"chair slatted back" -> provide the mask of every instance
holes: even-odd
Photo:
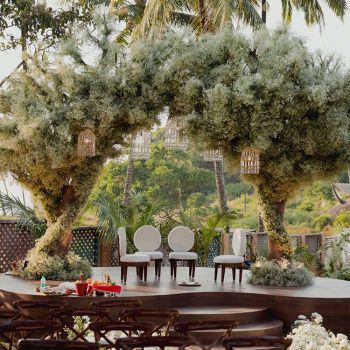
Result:
[[[80,342],[61,340],[47,340],[27,339],[19,340],[18,347],[19,350],[99,350],[99,344]]]
[[[116,300],[111,300],[93,301],[91,304],[93,308],[98,310],[102,308],[103,310],[107,309],[109,314],[114,321],[119,321],[123,312],[127,309],[131,309],[139,307],[142,305],[142,301],[137,299],[114,299]]]
[[[219,320],[215,321],[206,321],[190,322],[186,322],[176,323],[174,326],[175,331],[183,335],[187,336],[198,346],[203,349],[209,350],[217,346],[222,346],[223,340],[228,338],[231,336],[232,330],[238,326],[238,322],[234,321],[226,320]],[[209,331],[212,330],[223,330],[222,334],[217,337],[210,345],[203,345],[196,335],[196,331]]]
[[[155,326],[152,333],[155,333],[166,336],[169,335],[170,328],[174,323],[175,319],[178,317],[179,313],[177,310],[173,309],[151,308],[137,308],[133,309],[129,309],[124,311],[121,316],[121,321],[129,321],[140,322],[149,321],[155,324]]]
[[[61,331],[67,331],[71,332],[74,336],[71,340],[75,341],[77,340],[82,341],[89,342],[88,335],[89,331],[89,323],[92,322],[106,321],[110,321],[107,309],[103,309],[95,310],[97,309],[87,308],[82,307],[80,308],[75,308],[55,309],[50,311],[53,319],[59,322],[61,326]],[[84,326],[82,330],[77,330],[74,326],[74,317],[80,317],[85,318],[86,316],[89,320]]]
[[[15,320],[20,318],[21,316],[21,314],[19,310],[14,310],[0,309],[0,322]]]
[[[143,349],[148,347],[153,348],[158,348],[163,349],[167,347],[171,347],[172,349],[176,348],[182,350],[191,345],[191,341],[188,337],[180,336],[155,336],[151,337],[140,337],[122,338],[118,343],[121,349],[126,350],[138,349],[142,348]]]
[[[27,339],[31,334],[35,333],[38,339],[42,339],[48,337],[53,338],[58,332],[60,328],[60,324],[56,322],[48,320],[14,320],[0,323],[0,349],[12,350],[13,349],[18,349],[16,345],[17,340],[22,338]]]
[[[250,347],[259,348],[259,347],[264,348],[269,347],[278,350],[285,350],[292,344],[292,340],[284,337],[272,336],[262,336],[258,337],[236,337],[227,339],[223,341],[223,345],[226,350],[231,350],[247,348],[252,348]]]
[[[20,301],[16,301],[12,304],[21,312],[21,319],[33,320],[38,319],[52,319],[50,312],[50,310],[55,309],[60,309],[68,307],[68,303],[64,301],[51,301],[47,300],[43,301],[26,301],[22,300]]]
[[[94,322],[89,325],[89,329],[94,332],[95,336],[95,341],[99,343],[101,339],[107,343],[111,348],[119,349],[120,348],[118,344],[121,336],[125,337],[137,336],[141,337],[144,336],[151,335],[155,325],[149,322],[112,322],[108,321],[106,322]]]

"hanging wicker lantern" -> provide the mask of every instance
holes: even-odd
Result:
[[[205,161],[223,161],[223,155],[221,151],[221,150],[216,149],[218,150],[205,150],[202,154],[204,162]]]
[[[78,139],[78,157],[94,157],[96,153],[95,149],[96,139],[95,135],[90,129],[86,129],[81,132],[80,133]]]
[[[247,147],[243,149],[241,157],[241,173],[244,174],[259,174],[260,166],[260,152],[256,149],[251,147]]]
[[[130,156],[132,159],[136,159],[145,160],[150,159],[150,154],[151,148],[150,150],[151,142],[151,135],[149,131],[142,131],[136,135],[132,142]]]
[[[170,119],[168,118],[165,129],[165,146],[167,149],[176,150],[187,150],[188,148],[189,143],[188,138],[186,135],[182,135],[181,130],[184,126],[183,122],[177,118],[172,118]]]

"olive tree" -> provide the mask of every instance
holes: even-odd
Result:
[[[153,53],[135,49],[130,59],[114,39],[116,34],[112,31],[113,25],[106,18],[97,20],[99,30],[81,30],[68,41],[63,42],[60,54],[54,57],[54,61],[49,57],[43,61],[33,58],[27,70],[16,74],[10,79],[8,87],[0,93],[0,172],[9,172],[32,193],[36,202],[40,203],[48,225],[47,231],[26,257],[28,264],[22,275],[32,277],[39,277],[43,274],[50,278],[75,278],[75,274],[80,272],[81,264],[78,258],[69,253],[72,226],[83,208],[103,165],[108,158],[117,156],[128,135],[141,129],[151,127],[156,122],[160,106],[155,91],[152,87],[158,60]],[[96,135],[96,156],[79,158],[77,151],[78,136],[83,129],[88,129]],[[83,55],[84,52],[98,52],[94,57]]]
[[[350,77],[339,60],[319,54],[312,54],[301,39],[292,35],[287,29],[282,28],[270,33],[261,31],[248,38],[226,29],[216,34],[204,36],[197,41],[187,39],[183,41],[183,48],[177,50],[161,69],[157,81],[158,87],[171,109],[188,120],[188,131],[195,140],[211,148],[221,148],[232,167],[239,167],[241,154],[245,147],[251,146],[259,150],[261,163],[259,175],[244,175],[244,179],[254,186],[258,197],[265,227],[270,239],[270,257],[292,254],[292,245],[282,223],[286,202],[305,186],[313,181],[330,177],[345,169],[350,159]]]

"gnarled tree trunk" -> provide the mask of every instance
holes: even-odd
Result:
[[[289,257],[291,254],[293,249],[290,241],[289,236],[285,230],[283,222],[284,220],[284,213],[286,205],[286,200],[282,199],[280,200],[276,200],[270,199],[268,194],[261,188],[258,188],[257,192],[259,204],[260,207],[264,225],[269,238],[269,259],[278,259],[284,256]]]
[[[220,211],[223,213],[227,211],[228,209],[227,204],[227,200],[225,188],[225,183],[223,165],[223,161],[214,161],[214,169],[216,184],[217,191],[219,199]]]

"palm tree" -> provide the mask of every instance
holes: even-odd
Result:
[[[294,8],[303,12],[304,14],[305,22],[309,25],[316,24],[324,25],[324,15],[322,7],[320,1],[316,0],[281,0],[282,6],[282,19],[289,23],[291,21]],[[328,6],[337,17],[343,18],[347,9],[347,5],[346,0],[324,0]],[[266,23],[266,12],[265,15],[265,19],[264,23]],[[266,11],[266,6],[262,9]],[[266,0],[262,0],[262,2],[266,2]]]
[[[134,36],[141,38],[147,36],[150,32],[163,31],[168,25],[187,24],[191,24],[196,33],[200,35],[207,32],[214,31],[224,25],[231,22],[232,15],[239,18],[245,23],[254,27],[260,26],[262,22],[257,9],[260,4],[260,0],[167,0],[148,0],[144,12],[142,19],[134,30]],[[173,21],[177,19],[183,19],[182,24],[180,20]]]

